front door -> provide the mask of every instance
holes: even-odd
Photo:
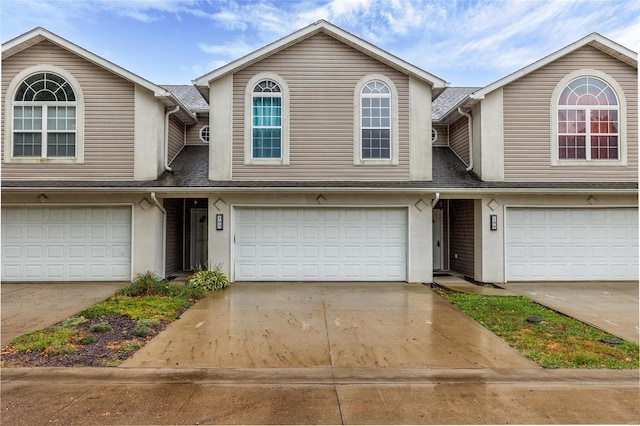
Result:
[[[443,251],[442,249],[443,229],[442,225],[443,219],[443,209],[432,209],[432,216],[433,222],[432,231],[433,255],[433,270],[442,270],[442,255]]]
[[[199,268],[206,269],[208,268],[208,246],[207,248],[208,221],[207,208],[196,208],[191,210],[191,269],[195,270]]]

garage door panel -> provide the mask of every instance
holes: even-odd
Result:
[[[126,207],[45,207],[41,208],[2,208],[2,279],[8,281],[129,280],[131,276],[131,209]]]
[[[335,208],[238,208],[234,210],[235,233],[235,280],[294,280],[298,281],[313,280],[404,280],[406,273],[406,211],[401,209]],[[275,254],[277,266],[268,265]],[[256,268],[249,268],[248,264],[254,264]]]
[[[508,281],[545,280],[598,280],[615,279],[633,280],[638,279],[638,210],[633,208],[508,208],[506,226],[506,272]]]

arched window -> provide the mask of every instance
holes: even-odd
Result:
[[[391,159],[391,93],[389,88],[384,82],[377,80],[369,81],[362,89],[361,94],[361,154],[363,159]]]
[[[557,112],[557,144],[559,160],[620,160],[620,132],[619,117],[620,111],[618,98],[612,88],[604,80],[591,76],[583,76],[572,80],[564,88],[558,97]]]
[[[77,105],[76,94],[73,87],[66,79],[55,73],[49,72],[38,72],[27,77],[18,85],[13,98],[13,117],[12,128],[13,134],[12,157],[72,158],[77,156],[76,136],[77,130]]]
[[[362,77],[355,85],[353,94],[354,98],[353,141],[353,165],[399,165],[398,120],[398,98],[396,86],[392,80],[383,74],[369,74]]]
[[[254,86],[252,96],[252,157],[257,159],[262,158],[281,158],[282,154],[282,91],[279,85],[275,81],[267,79],[259,82]]]

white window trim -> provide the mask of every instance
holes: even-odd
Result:
[[[274,73],[264,72],[256,75],[250,79],[245,88],[245,111],[244,118],[245,122],[244,129],[244,165],[290,165],[290,160],[289,145],[290,147],[289,134],[290,92],[285,80],[280,76]],[[281,124],[282,128],[281,133],[281,158],[253,158],[252,121],[252,112],[253,106],[252,101],[254,88],[261,80],[272,80],[280,86],[282,102],[281,113]]]
[[[201,127],[199,131],[199,136],[200,140],[206,144],[208,144],[210,139],[210,127],[209,125],[205,125]],[[209,133],[209,140],[206,140],[203,135],[205,128]]]
[[[396,87],[392,80],[385,76],[380,74],[368,74],[359,80],[354,89],[353,153],[353,165],[399,165],[399,160],[398,121],[398,96]],[[374,80],[379,80],[386,84],[391,93],[391,109],[390,148],[391,158],[387,159],[374,159],[362,158],[361,107],[361,97],[363,86]]]
[[[550,156],[552,166],[586,166],[590,167],[609,166],[627,166],[627,104],[623,89],[614,78],[601,71],[592,69],[581,69],[573,72],[565,76],[557,85],[552,94],[550,104],[550,145],[551,149]],[[581,77],[595,77],[600,79],[609,85],[616,95],[618,102],[618,115],[619,137],[618,141],[619,159],[596,159],[592,160],[572,159],[560,159],[558,153],[558,100],[563,91],[571,81]]]
[[[432,144],[435,144],[437,142],[438,138],[438,133],[436,129],[432,127],[432,135],[431,140]]]
[[[23,70],[14,77],[8,86],[5,97],[5,115],[4,156],[3,163],[29,164],[51,163],[62,164],[84,164],[84,95],[79,83],[73,75],[62,68],[52,65],[41,64],[29,67]],[[13,157],[13,115],[14,99],[16,91],[22,82],[31,75],[42,72],[48,72],[57,74],[64,78],[73,88],[76,100],[76,129],[75,133],[76,137],[76,156],[71,158],[67,157]],[[47,150],[43,140],[43,144],[42,151]]]

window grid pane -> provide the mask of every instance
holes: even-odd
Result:
[[[75,133],[47,133],[47,157],[75,157]]]
[[[390,159],[390,131],[387,129],[362,129],[362,158],[373,159]]]
[[[253,158],[281,158],[281,130],[278,128],[271,129],[267,128],[253,128]]]
[[[13,157],[40,157],[42,153],[42,137],[41,133],[15,133],[14,138]]]

